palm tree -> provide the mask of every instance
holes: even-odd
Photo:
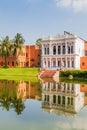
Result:
[[[22,36],[21,34],[17,33],[13,40],[13,44],[14,42],[13,47],[13,56],[16,56],[16,65],[18,65],[18,59],[17,58],[18,54],[22,53],[22,48],[25,41]]]
[[[11,98],[9,97],[5,97],[5,96],[1,98],[0,101],[0,107],[2,107],[2,108],[7,110],[8,112],[11,107]]]
[[[22,36],[21,34],[17,33],[14,39],[13,40],[14,46],[14,50],[13,55],[16,55],[21,52],[23,45],[25,41]]]
[[[16,97],[14,97],[12,101],[12,107],[16,110],[14,111],[18,114],[17,115],[21,114],[25,107],[24,103],[20,97],[19,99]]]
[[[2,39],[0,42],[0,56],[3,56],[1,57],[5,59],[4,63],[5,61],[5,65],[7,65],[7,57],[9,57],[11,53],[11,47],[10,49],[11,42],[12,41],[10,41],[8,36],[7,36],[3,38]]]
[[[40,55],[42,52],[41,51],[42,39],[43,38],[38,38],[36,41],[36,45],[39,46],[40,50]],[[40,59],[40,67],[41,65],[41,54],[40,57],[39,61]]]
[[[36,41],[36,45],[40,47],[41,47],[42,38],[38,38]]]

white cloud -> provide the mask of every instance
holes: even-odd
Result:
[[[54,0],[56,1],[56,5],[59,7],[63,7],[68,8],[66,7],[71,8],[76,12],[87,11],[87,0]]]
[[[55,123],[56,128],[59,128],[63,130],[69,130],[74,129],[83,130],[87,130],[87,118],[82,118],[78,117],[80,118],[75,117],[71,118],[74,119],[69,121],[63,122],[61,121],[56,124]],[[67,119],[68,119],[68,118],[67,117]],[[56,129],[55,128],[55,130],[56,130]]]
[[[70,6],[71,2],[71,0],[56,0],[56,2],[57,6],[64,7]]]

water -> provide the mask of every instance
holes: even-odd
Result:
[[[11,81],[7,81],[1,80],[0,83],[0,130],[87,130],[87,117],[86,112],[87,114],[87,85],[82,84],[64,83],[59,83],[51,81],[45,81],[36,83],[19,81],[21,82]]]

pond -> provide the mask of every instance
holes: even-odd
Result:
[[[63,83],[65,82],[55,82],[52,80],[45,80],[38,82],[10,81],[4,80],[0,80],[0,130],[87,130],[87,84]]]

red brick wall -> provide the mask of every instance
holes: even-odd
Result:
[[[87,57],[83,56],[85,57],[81,57],[80,60],[80,69],[83,70],[87,70]]]
[[[86,92],[87,94],[87,84],[81,84],[80,87],[80,91],[82,92]]]
[[[40,65],[40,48],[37,46],[33,45],[31,46],[30,47],[30,67],[39,67]]]
[[[13,67],[16,66],[16,57],[12,56],[8,58],[6,58],[7,63],[9,67]],[[5,62],[5,59],[0,57],[0,67],[3,67]]]
[[[27,66],[30,67],[39,67],[40,65],[40,48],[38,46],[34,45],[29,45],[31,46],[27,45],[26,46],[26,58]]]

